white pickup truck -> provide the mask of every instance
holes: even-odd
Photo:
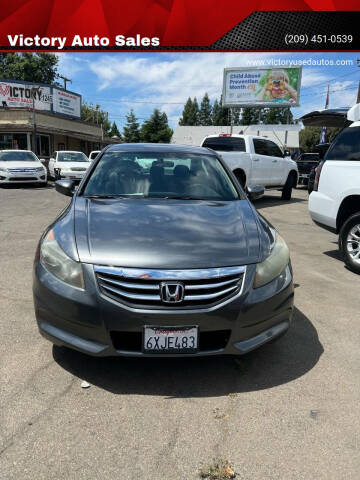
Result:
[[[278,189],[282,190],[282,199],[287,200],[291,199],[292,188],[297,186],[298,178],[298,170],[296,162],[284,154],[276,143],[264,137],[248,135],[229,134],[209,135],[203,139],[201,146],[210,148],[216,151],[223,159],[236,176],[243,188],[252,185],[261,185],[268,189]]]

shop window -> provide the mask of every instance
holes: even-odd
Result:
[[[12,135],[0,135],[0,150],[11,149],[13,148],[13,139]]]
[[[50,137],[47,135],[37,135],[37,154],[40,156],[50,156]]]
[[[13,144],[12,148],[17,149],[23,150],[27,150],[28,149],[27,140],[27,135],[25,134],[13,134]]]

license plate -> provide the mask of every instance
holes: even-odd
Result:
[[[173,327],[151,326],[145,326],[143,338],[144,340],[143,351],[146,353],[193,353],[197,351],[198,347],[198,326],[179,326]]]

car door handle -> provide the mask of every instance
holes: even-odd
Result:
[[[274,163],[279,162],[277,161],[279,160],[275,159],[271,161],[273,162],[271,163]]]
[[[252,160],[258,162],[259,160],[259,158],[255,158]]]

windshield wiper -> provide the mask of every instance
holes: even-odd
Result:
[[[173,195],[175,196],[169,196],[161,197],[159,198],[167,199],[171,199],[188,200],[207,200],[207,199],[203,197],[188,196],[184,196],[178,195],[180,196]]]
[[[115,195],[117,194],[109,195],[111,194],[107,195],[94,194],[92,195],[84,195],[85,198],[105,199],[122,198],[130,198],[129,196],[121,195]]]

